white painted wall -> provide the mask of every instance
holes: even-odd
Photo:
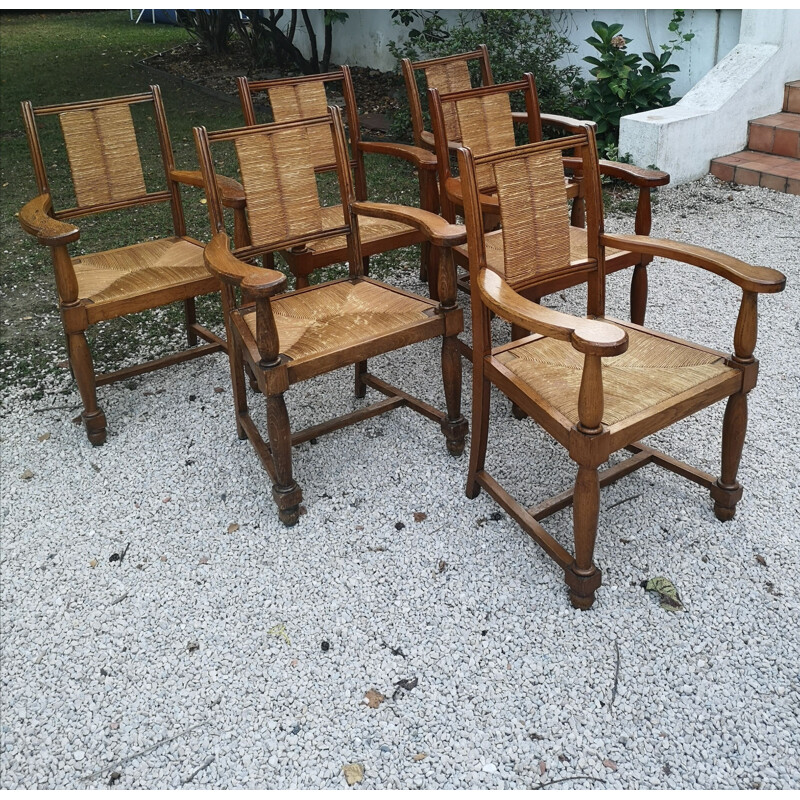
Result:
[[[622,119],[619,147],[621,153],[629,153],[634,164],[641,166],[654,165],[670,173],[673,183],[677,184],[700,178],[710,170],[710,159],[744,149],[747,139],[748,120],[780,111],[785,82],[800,79],[800,10],[743,10],[742,15],[740,41],[722,61],[708,73],[674,106],[631,115]]]
[[[624,25],[622,34],[632,40],[628,50],[639,53],[650,49],[647,33],[648,24],[655,53],[673,36],[666,29],[672,15],[672,10],[648,10],[645,25],[645,11],[636,9],[585,10],[571,9],[550,11],[555,24],[579,49],[564,59],[564,63],[577,64],[584,70],[587,78],[589,66],[581,59],[586,55],[596,55],[596,51],[583,41],[593,34],[590,23],[597,18],[607,23],[619,22]],[[673,62],[682,67],[673,86],[673,96],[682,96],[738,43],[741,10],[688,10],[682,26],[683,33],[695,32],[695,38],[673,56]],[[332,61],[388,71],[397,68],[388,48],[389,40],[404,41],[407,28],[394,24],[389,9],[345,9],[349,16],[346,22],[334,25]],[[322,11],[310,10],[309,15],[319,37],[318,46],[322,51]],[[309,51],[304,26],[300,18],[295,42],[306,55]],[[457,19],[458,10],[440,12],[450,19]]]

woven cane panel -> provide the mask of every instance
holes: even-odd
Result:
[[[424,70],[428,87],[437,89],[440,94],[444,94],[471,89],[472,87],[468,64],[464,61],[456,61],[443,64],[436,64],[428,67]],[[447,138],[451,141],[461,141],[461,130],[456,112],[451,103],[445,103],[443,109]]]
[[[514,130],[509,95],[505,93],[482,97],[468,98],[449,105],[455,106],[461,132],[461,142],[470,148],[475,156],[515,147]],[[488,165],[478,165],[477,176],[479,188],[488,189],[493,188],[495,180],[492,167]]]
[[[272,301],[272,308],[279,336],[280,351],[295,362],[334,352],[404,328],[409,325],[430,319],[426,311],[432,308],[432,303],[395,292],[388,288],[365,281],[355,284],[345,281],[321,286],[313,290],[287,295]],[[255,312],[245,315],[245,320],[255,337]]]
[[[316,233],[323,230],[317,186],[312,159],[313,144],[304,128],[270,134],[249,134],[235,140],[242,181],[246,196],[251,239],[254,246],[266,245],[286,239]]]
[[[203,247],[188,241],[173,237],[77,258],[73,262],[79,288],[79,297],[97,303],[123,299],[144,294],[195,280],[207,279],[209,274],[203,263]]]
[[[90,110],[62,112],[59,117],[65,141],[78,206],[83,207],[124,200],[145,195],[146,189],[130,107],[126,105],[116,105]]]
[[[488,232],[485,236],[485,249],[488,268],[501,275],[505,276],[505,262],[502,230]],[[571,226],[569,230],[570,240],[570,263],[575,265],[582,261],[586,261],[588,250],[586,229]],[[607,247],[605,253],[607,263],[616,257],[629,255],[628,251]],[[468,258],[468,252],[467,245],[455,248],[464,258]]]
[[[698,386],[707,380],[733,371],[718,357],[687,344],[673,342],[626,327],[629,339],[629,349],[620,356],[602,359],[604,402],[603,425],[612,426],[677,395]],[[566,342],[544,338],[495,356],[499,361],[542,396],[573,423],[578,423],[578,399],[584,358]]]
[[[383,239],[387,239],[415,232],[414,227],[398,222],[363,216],[359,216],[359,229],[362,245]],[[307,248],[314,253],[321,253],[346,248],[346,236],[340,235],[317,240],[309,243]],[[321,208],[321,214],[324,229],[344,225],[344,219],[342,205]]]
[[[328,115],[328,104],[323,81],[287,86],[277,86],[267,90],[275,122],[287,122]],[[313,144],[311,150],[315,166],[326,165],[336,163],[332,135],[329,128],[316,127],[308,131]]]
[[[561,152],[552,151],[500,162],[493,167],[500,206],[504,253],[504,272],[506,279],[512,287],[532,277],[555,272],[570,265],[570,229]]]

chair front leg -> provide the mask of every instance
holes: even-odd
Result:
[[[298,521],[300,514],[300,504],[302,500],[302,492],[292,475],[291,433],[288,415],[282,394],[266,396],[268,434],[275,475],[273,482],[273,496],[279,512],[279,518],[284,525],[291,526]]]
[[[574,561],[565,571],[565,581],[569,588],[570,601],[575,608],[586,610],[593,605],[596,591],[601,584],[602,572],[594,565],[593,557],[599,514],[600,488],[597,467],[579,465],[574,491],[573,522],[575,553]]]
[[[450,454],[457,457],[463,453],[465,446],[465,438],[468,428],[468,424],[461,412],[462,372],[462,366],[458,340],[456,335],[443,336],[441,361],[447,412],[447,416],[441,421],[441,427],[446,439],[447,448]]]
[[[68,352],[71,367],[76,380],[84,408],[81,416],[83,420],[88,438],[92,445],[99,446],[105,444],[107,433],[107,424],[105,414],[97,404],[95,374],[91,355],[84,331],[80,331],[67,334]]]
[[[631,321],[638,325],[644,325],[648,292],[648,283],[647,266],[653,257],[642,254],[639,262],[634,268],[630,291]],[[640,187],[637,205],[634,230],[636,234],[646,236],[650,234],[652,222],[651,209],[651,191],[649,187]]]

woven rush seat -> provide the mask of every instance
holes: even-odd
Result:
[[[485,241],[487,266],[495,272],[501,275],[505,275],[503,230],[499,229],[485,234]],[[587,236],[586,229],[570,226],[569,230],[570,258],[570,264],[575,265],[586,260],[588,255]],[[616,260],[630,259],[628,265],[636,262],[636,256],[627,251],[608,247],[606,251],[606,262],[608,271],[614,271]],[[468,261],[468,249],[466,244],[453,249],[464,259]]]
[[[386,238],[406,235],[415,240],[418,238],[417,233],[411,226],[391,220],[365,217],[359,220],[360,234],[363,252],[368,255],[373,255],[371,245],[379,245],[376,252],[382,252],[384,248],[383,243]],[[310,252],[317,254],[331,251],[346,247],[345,235],[323,238],[310,243],[306,246]],[[327,228],[339,227],[344,224],[344,217],[341,205],[321,208],[322,225]]]
[[[281,353],[294,363],[329,354],[405,329],[411,324],[430,321],[437,303],[409,295],[368,279],[356,281],[345,280],[315,287],[314,291],[289,294],[275,298],[271,304],[281,345]],[[242,317],[255,339],[256,335],[256,312],[251,310],[242,313]]]
[[[200,243],[177,237],[141,243],[104,252],[76,257],[73,262],[78,283],[79,297],[96,304],[150,293],[204,278],[208,278],[208,287],[202,291],[213,291],[218,288],[217,280],[208,272],[203,261],[203,247]],[[197,293],[197,286],[192,286],[192,292]]]
[[[733,378],[740,372],[726,365],[722,356],[688,343],[660,337],[614,321],[627,332],[629,340],[628,350],[619,356],[601,359],[604,394],[602,424],[610,428],[658,404],[665,403],[711,379],[730,374]],[[494,358],[534,390],[573,424],[579,423],[578,400],[584,364],[583,355],[574,349],[569,342],[542,337],[497,354]]]

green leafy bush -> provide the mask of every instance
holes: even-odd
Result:
[[[550,15],[537,10],[490,9],[460,12],[456,22],[451,24],[437,11],[393,11],[395,23],[409,28],[406,41],[400,44],[392,40],[388,46],[398,61],[406,56],[413,61],[450,55],[475,50],[481,43],[487,46],[495,82],[501,83],[519,80],[526,71],[535,75],[540,102],[544,111],[557,114],[572,112],[575,96],[583,87],[579,66],[557,66],[562,56],[576,50],[575,46],[557,30]],[[395,116],[391,133],[397,138],[411,138],[410,115],[406,104]],[[477,83],[477,64],[473,80]]]
[[[675,79],[671,75],[679,71],[679,67],[669,62],[674,51],[682,49],[680,42],[689,41],[695,34],[681,34],[680,27],[684,12],[675,11],[668,29],[676,35],[669,43],[661,46],[661,55],[646,51],[641,56],[626,49],[631,40],[621,35],[623,25],[618,23],[609,25],[600,21],[592,22],[592,28],[597,35],[584,40],[598,51],[598,56],[586,56],[583,60],[592,65],[589,73],[596,79],[586,84],[582,94],[585,104],[585,115],[597,123],[598,146],[601,152],[616,151],[621,117],[641,111],[672,105],[671,86]]]

